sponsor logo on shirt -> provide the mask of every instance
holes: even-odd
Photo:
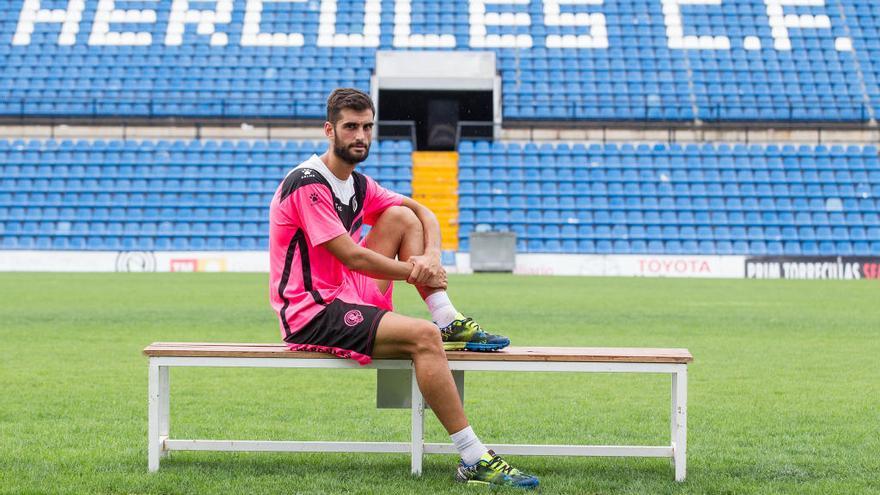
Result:
[[[344,317],[344,321],[347,326],[353,327],[357,325],[362,322],[363,322],[364,318],[362,314],[359,310],[351,310],[346,313]]]

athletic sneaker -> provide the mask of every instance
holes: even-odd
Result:
[[[508,346],[510,342],[509,338],[502,336],[490,334],[486,332],[471,318],[465,317],[459,313],[454,321],[447,326],[440,329],[443,343],[445,350],[491,351],[501,349]]]
[[[499,456],[490,450],[475,464],[470,466],[465,465],[462,460],[459,464],[456,474],[456,481],[470,484],[510,486],[524,488],[535,488],[540,484],[537,477],[523,472],[511,466]]]

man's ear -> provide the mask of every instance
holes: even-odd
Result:
[[[324,123],[324,129],[325,135],[329,138],[335,137],[334,136],[334,126],[328,121]]]

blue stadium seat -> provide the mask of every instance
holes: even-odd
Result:
[[[583,254],[592,254],[596,252],[596,247],[594,241],[589,239],[581,239],[577,241],[577,252]]]
[[[624,240],[614,240],[613,243],[613,252],[619,254],[630,254],[631,252],[630,245],[628,241]]]
[[[683,254],[682,246],[680,241],[676,240],[669,240],[664,243],[664,250],[665,254],[676,255]]]
[[[715,254],[722,255],[729,255],[733,254],[733,244],[729,241],[715,241]]]
[[[544,246],[544,242],[539,239],[528,239],[526,248],[527,252],[545,252]]]

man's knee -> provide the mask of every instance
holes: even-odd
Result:
[[[393,206],[385,210],[380,216],[377,223],[380,222],[395,226],[402,226],[408,229],[417,228],[421,228],[421,223],[413,211],[409,208],[402,206]]]
[[[439,331],[436,325],[428,321],[420,320],[419,324],[413,329],[413,351],[417,354],[443,354],[443,346]]]

